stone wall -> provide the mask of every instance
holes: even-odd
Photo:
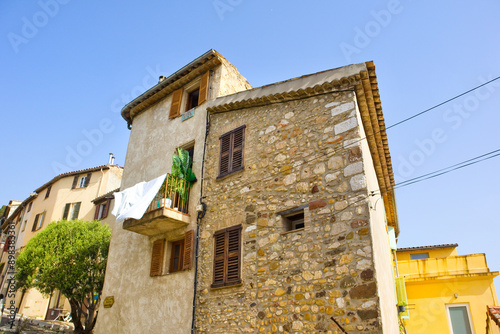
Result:
[[[367,202],[366,169],[373,169],[371,162],[363,163],[354,93],[347,91],[212,115],[205,166],[205,200],[209,208],[201,224],[197,316],[196,324],[198,333],[341,333],[331,316],[349,333],[370,333],[381,332],[380,308],[377,295],[378,287],[375,280],[370,227],[370,214]],[[213,259],[213,233],[221,228],[242,224],[242,285],[211,290]],[[245,124],[244,169],[217,180],[220,135]],[[304,206],[305,229],[284,232],[279,212]]]

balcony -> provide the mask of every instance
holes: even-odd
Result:
[[[428,279],[445,279],[454,277],[480,275],[498,275],[498,272],[491,272],[487,266],[486,260],[484,254],[470,254],[472,255],[455,256],[451,256],[444,258],[433,258],[417,260],[398,261],[399,276],[405,276],[406,281]]]
[[[124,229],[144,235],[151,236],[170,231],[179,228],[187,226],[190,222],[190,217],[188,213],[188,208],[190,189],[190,183],[167,173],[164,183],[149,206],[141,219],[128,219],[124,221],[123,226]]]

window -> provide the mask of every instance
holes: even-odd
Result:
[[[35,217],[34,223],[32,228],[32,232],[33,231],[39,230],[43,225],[43,222],[45,214],[45,212],[38,214]]]
[[[178,241],[172,242],[171,247],[170,267],[169,271],[170,273],[182,270],[183,258],[184,240],[180,240]]]
[[[27,209],[27,212],[31,212],[30,211],[32,207],[32,203],[34,202],[30,202]]]
[[[232,227],[217,231],[214,234],[214,256],[213,279],[212,288],[216,288],[220,287],[233,285],[241,283],[240,271],[241,263],[241,233],[242,225]]]
[[[475,334],[471,325],[472,323],[469,308],[467,304],[450,304],[446,305],[448,316],[449,324],[452,330],[452,334]]]
[[[291,215],[284,217],[282,217],[283,221],[284,230],[287,231],[291,231],[299,229],[303,229],[305,227],[304,218],[304,213],[302,209],[302,212]]]
[[[24,232],[27,225],[27,220],[24,220],[23,227],[22,226],[22,231],[20,232]]]
[[[240,127],[223,135],[220,138],[220,155],[219,178],[240,170],[244,168],[244,162],[243,164],[244,154],[243,150],[244,146],[244,135],[245,125]]]
[[[188,93],[187,96],[186,111],[191,109],[205,102],[208,98],[209,73],[208,71],[202,75],[200,83],[199,88],[193,90]],[[169,113],[169,118],[174,118],[180,115],[182,111],[181,112],[182,101],[184,93],[184,88],[180,88],[172,93],[172,100]]]
[[[411,260],[428,259],[429,257],[429,253],[427,252],[425,253],[420,253],[410,254],[410,258]]]
[[[197,89],[188,94],[188,99],[187,104],[186,111],[196,107],[198,106],[199,94],[199,89]]]
[[[51,190],[51,186],[50,184],[47,188],[45,196],[45,199],[48,198]]]
[[[67,203],[65,206],[62,219],[65,220],[73,220],[78,219],[79,212],[81,204],[81,202],[76,202],[78,203]]]
[[[88,186],[90,182],[91,176],[92,173],[88,173],[87,175],[82,176],[76,175],[73,180],[72,189],[79,188],[83,188]]]
[[[104,202],[102,202],[98,204],[96,204],[96,209],[94,217],[95,220],[100,220],[106,218],[108,214],[110,205],[111,199],[108,199]]]
[[[169,273],[171,273],[183,270],[189,269],[192,267],[192,263],[194,240],[194,230],[190,230],[184,234],[184,239],[171,242]],[[164,274],[163,266],[164,268],[165,249],[166,239],[160,239],[153,242],[150,272],[150,276],[160,276]]]

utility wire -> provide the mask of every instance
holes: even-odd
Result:
[[[473,91],[497,80],[500,79],[500,76],[497,77],[482,84],[471,89],[434,106],[407,118],[385,128],[389,129],[406,122],[430,111],[438,107],[456,99]],[[334,154],[346,151],[351,148],[356,144],[366,139],[374,136],[384,130],[382,129],[371,134],[359,139],[352,142],[345,148],[338,149],[326,154],[322,154],[314,157],[308,160],[305,160],[299,164],[297,164],[293,167],[298,167],[318,159],[328,157],[332,157]],[[260,179],[259,182],[270,180],[277,177],[279,175],[271,175]],[[256,183],[258,181],[251,181],[240,186],[245,187],[252,184]],[[221,191],[210,195],[210,197],[222,194],[228,191]]]
[[[400,121],[387,127],[386,129],[389,129],[406,122],[410,120],[428,112],[436,108],[452,101],[473,91],[486,85],[499,79],[500,79],[500,76],[493,79],[473,88],[467,91],[453,97],[445,101],[425,110],[407,118]]]

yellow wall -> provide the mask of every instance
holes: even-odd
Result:
[[[405,276],[408,301],[410,313],[410,318],[407,322],[407,334],[452,334],[448,318],[446,305],[453,304],[467,304],[470,311],[473,325],[476,334],[485,333],[486,319],[486,305],[499,305],[493,281],[494,277],[498,276],[498,272],[489,272],[484,254],[476,254],[457,256],[456,248],[445,248],[441,249],[431,249],[416,252],[429,252],[430,258],[423,260],[409,260],[409,254],[415,251],[397,253],[399,274]],[[495,326],[491,333],[500,334],[499,328]]]

